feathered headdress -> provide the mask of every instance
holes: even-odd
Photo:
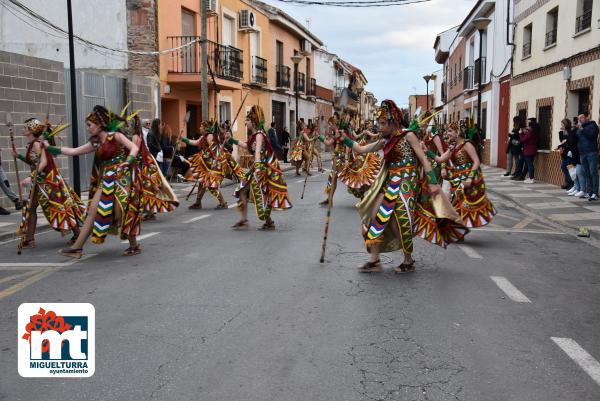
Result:
[[[403,115],[402,111],[398,108],[393,100],[387,99],[382,101],[380,106],[377,110],[377,119],[384,119],[389,122],[393,122],[401,126],[403,123]]]
[[[246,118],[250,120],[258,130],[264,130],[264,113],[262,109],[259,105],[253,105],[248,112],[246,116]]]

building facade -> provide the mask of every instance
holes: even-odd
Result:
[[[593,119],[598,120],[600,113],[600,59],[600,28],[597,21],[600,17],[600,2],[589,0],[549,0],[545,1],[523,0],[515,0],[514,11],[515,33],[515,47],[513,75],[511,83],[510,112],[524,120],[529,117],[536,117],[541,126],[542,130],[536,162],[536,178],[561,185],[563,179],[559,168],[560,156],[555,149],[559,142],[558,135],[562,118],[570,119],[587,110]]]

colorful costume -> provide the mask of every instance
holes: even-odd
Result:
[[[341,182],[347,186],[348,192],[357,198],[361,199],[374,182],[381,167],[382,163],[381,157],[377,153],[356,154],[351,150],[347,162],[340,171],[338,175]],[[361,145],[365,145],[368,141],[363,138],[357,142]]]
[[[301,166],[305,158],[305,147],[306,149],[304,134],[303,136],[302,130],[297,130],[300,132],[297,135],[295,142],[293,146],[292,151],[289,158],[292,165],[297,167]]]
[[[28,205],[22,209],[22,221],[17,232],[18,235],[26,236],[28,232],[35,232],[35,227],[28,227],[30,213],[36,213],[35,209],[38,203],[41,207],[44,215],[52,228],[65,234],[69,231],[77,230],[83,222],[85,215],[85,206],[78,196],[64,180],[54,161],[54,157],[41,144],[40,139],[36,139],[29,144],[25,155],[18,158],[30,165],[31,171],[30,195]],[[41,155],[36,153],[33,148],[35,143],[39,143],[46,160],[46,166],[42,172],[37,171],[38,166]]]
[[[224,175],[221,158],[219,156],[219,145],[215,140],[209,145],[206,134],[200,138],[200,142],[197,146],[199,151],[189,159],[190,165],[190,171],[194,179],[198,180],[199,190],[199,195],[202,189],[206,190],[220,202],[220,188]]]
[[[492,203],[487,197],[483,175],[481,169],[473,171],[473,161],[464,148],[466,141],[457,146],[452,152],[451,159],[453,166],[449,176],[449,180],[451,184],[452,204],[456,209],[467,227],[481,227],[491,222],[493,216],[497,213]],[[470,178],[472,179],[472,185],[468,188],[464,188],[463,182]]]
[[[122,239],[139,234],[141,221],[143,183],[137,161],[128,166],[126,162],[127,154],[125,148],[116,141],[114,132],[109,132],[104,143],[95,145],[96,149],[90,185],[89,198],[91,202],[97,190],[101,191],[92,233],[92,242],[96,244],[103,243],[108,233],[115,234],[120,229]],[[115,201],[119,204],[122,214],[120,222],[116,221],[114,213]]]

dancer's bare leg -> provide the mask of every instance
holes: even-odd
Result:
[[[97,190],[88,207],[87,214],[86,218],[83,225],[80,230],[79,235],[73,245],[71,245],[70,249],[82,249],[87,239],[91,233],[96,215],[97,208],[101,195],[101,190]]]

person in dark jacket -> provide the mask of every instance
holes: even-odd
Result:
[[[598,140],[599,128],[595,121],[589,120],[589,112],[579,115],[579,121],[581,125],[581,129],[579,129],[577,134],[578,138],[578,148],[582,165],[584,166],[586,177],[589,189],[589,200],[594,201],[598,200],[598,185],[599,181],[598,170]]]
[[[275,123],[272,123],[270,129],[269,127],[268,134],[269,140],[271,143],[273,149],[278,159],[282,159],[282,150],[279,143],[277,136],[277,133],[275,127]]]
[[[567,190],[567,192],[571,192],[575,187],[575,183],[569,172],[568,165],[577,166],[579,163],[579,153],[577,147],[577,138],[576,131],[572,129],[571,121],[568,119],[563,119],[561,122],[561,130],[559,134],[559,138],[561,142],[556,149],[560,151],[562,161],[561,162],[561,170],[565,178],[565,184],[561,187]]]
[[[534,161],[537,151],[538,140],[541,129],[535,118],[529,118],[529,124],[527,129],[522,129],[520,132],[520,141],[523,147],[522,157],[520,160],[515,174],[519,173],[520,175],[511,178],[514,180],[523,181],[528,184],[531,184],[535,182],[534,177]],[[528,172],[529,178],[525,179]]]
[[[289,151],[291,138],[286,126],[281,132],[278,132],[278,140],[280,145],[282,149],[283,157],[283,161],[284,163],[288,163],[287,156]]]
[[[515,116],[513,119],[513,129],[509,135],[507,147],[507,170],[504,176],[507,177],[511,175],[513,166],[514,164],[515,170],[514,175],[517,175],[517,168],[519,164],[518,162],[521,156],[522,152],[522,147],[519,134],[521,128],[521,122],[519,117]]]
[[[147,138],[147,146],[150,152],[156,160],[158,153],[162,150],[160,141],[161,123],[160,119],[157,118],[152,121],[150,130],[149,130]]]

